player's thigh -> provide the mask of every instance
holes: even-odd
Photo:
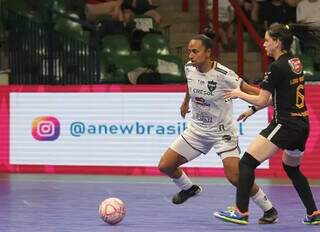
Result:
[[[224,132],[216,135],[215,138],[214,144],[213,146],[215,151],[219,156],[221,159],[223,164],[224,170],[226,176],[229,181],[233,182],[237,181],[238,177],[239,169],[240,149],[238,145],[238,137],[234,131],[226,131]]]
[[[261,163],[269,158],[274,154],[275,154],[278,149],[280,148],[266,138],[259,134],[249,146],[247,150],[248,153]]]
[[[196,133],[191,129],[187,128],[170,146],[170,148],[179,154],[184,157],[189,161],[190,161],[196,158],[202,154],[206,154],[212,147],[212,142],[207,140],[206,136],[202,136],[197,133]]]
[[[175,151],[170,148],[168,148],[161,158],[159,162],[159,167],[160,169],[164,169],[168,168],[170,169],[174,169],[188,162],[188,160],[184,157]]]
[[[181,135],[174,141],[163,155],[159,163],[159,168],[176,168],[187,162],[192,160],[196,158],[202,154],[203,153],[205,153],[199,150],[204,148],[203,143],[200,138],[197,137],[193,132],[188,129],[187,130],[186,129],[182,135]]]
[[[225,132],[215,134],[212,139],[213,143],[213,147],[215,151],[221,159],[221,160],[225,160],[225,158],[230,157],[235,157],[239,158],[240,156],[240,149],[238,145],[238,137],[235,131],[223,131]]]

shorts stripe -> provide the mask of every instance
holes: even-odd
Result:
[[[283,125],[279,124],[278,124],[268,136],[267,139],[271,141],[271,140],[273,137],[278,131],[281,127]]]
[[[200,150],[193,147],[183,136],[182,134],[181,136],[190,147],[197,151],[203,153],[201,154],[206,154],[204,152],[200,151]]]
[[[240,149],[238,145],[237,146],[231,149],[227,150],[217,153],[219,156],[224,153],[227,152],[228,152],[238,149],[240,152]]]

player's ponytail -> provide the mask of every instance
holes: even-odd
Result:
[[[203,34],[212,40],[214,40],[216,35],[215,32],[208,28],[206,28],[203,33]]]
[[[201,41],[203,45],[206,49],[212,49],[213,41],[213,40],[215,37],[215,33],[213,31],[209,30],[205,30],[203,34],[201,34],[197,35],[192,38],[194,40],[201,40]]]

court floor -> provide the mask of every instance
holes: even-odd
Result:
[[[0,174],[0,232],[51,232],[55,231],[64,232],[103,232],[107,231],[116,232],[164,232],[179,231],[183,232],[208,231],[320,231],[320,226],[310,226],[304,225],[300,222],[306,213],[295,191],[287,181],[276,181],[259,179],[258,182],[278,209],[280,219],[279,223],[271,225],[258,225],[257,220],[263,213],[251,202],[250,211],[249,225],[240,225],[225,223],[213,217],[213,212],[234,204],[235,194],[235,189],[223,179],[215,178],[193,178],[194,182],[202,185],[203,191],[200,196],[189,200],[183,205],[176,206],[170,202],[170,198],[178,190],[168,178],[162,177],[143,177],[87,175]],[[105,223],[98,217],[98,209],[100,201],[109,197],[117,197],[123,200],[127,207],[127,215],[119,225],[111,226]],[[312,189],[317,202],[320,208],[320,180],[312,181]]]

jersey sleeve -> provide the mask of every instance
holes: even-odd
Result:
[[[264,79],[260,85],[262,89],[269,91],[270,93],[274,93],[273,92],[278,83],[281,79],[281,73],[280,69],[276,66],[275,65],[271,65],[268,72],[265,75]]]
[[[230,70],[227,74],[225,78],[226,86],[226,88],[230,89],[234,89],[240,86],[240,85],[242,81],[242,80],[234,71]]]
[[[187,77],[189,73],[191,68],[192,67],[191,62],[187,62],[189,63],[186,63],[184,67],[185,74]]]

